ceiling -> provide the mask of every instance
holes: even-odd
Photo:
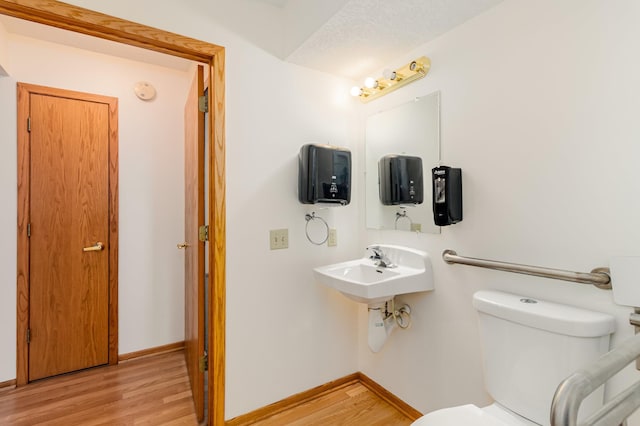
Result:
[[[332,15],[318,13],[322,20],[310,23],[314,28],[309,34],[295,40],[295,47],[284,53],[284,60],[304,66],[353,79],[358,79],[375,72],[381,73],[385,68],[404,64],[389,64],[392,60],[407,53],[498,4],[503,0],[344,0],[338,2],[334,1],[334,6],[339,6]],[[299,16],[306,11],[291,13],[295,5],[306,0],[253,0],[257,2],[277,3],[285,15],[284,29],[296,24],[286,20],[300,21],[306,19],[309,26],[308,16]],[[289,32],[288,36],[296,36],[296,32]],[[428,51],[420,54],[428,56]],[[307,0],[316,3],[318,0]],[[311,14],[315,12],[307,8]]]
[[[368,75],[380,74],[384,69],[403,65],[390,62],[498,4],[503,0],[233,0],[189,0],[221,25],[259,47],[291,63],[356,80]],[[186,69],[189,61],[73,33],[0,15],[0,22],[8,32],[131,59],[139,60],[178,69]],[[428,56],[429,52],[419,53]]]
[[[184,71],[188,70],[191,62],[181,58],[115,42],[60,29],[0,14],[0,23],[8,33],[81,49],[103,54],[137,61]]]

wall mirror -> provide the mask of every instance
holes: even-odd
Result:
[[[369,116],[366,121],[365,150],[366,168],[366,215],[367,229],[398,230],[428,233],[440,233],[440,227],[434,224],[432,206],[431,169],[439,164],[440,156],[440,92],[434,92],[388,110]],[[392,205],[384,205],[381,200],[379,186],[379,160],[388,155],[397,155],[417,157],[422,159],[423,202],[419,204],[411,203],[404,203]]]

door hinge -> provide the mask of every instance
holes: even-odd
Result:
[[[27,131],[30,132],[31,132],[31,117],[28,117],[27,120]]]
[[[27,225],[27,237],[30,238],[31,236],[31,225],[29,222]]]
[[[199,227],[199,241],[203,242],[208,241],[209,241],[209,226],[205,225]]]
[[[30,344],[31,337],[30,335],[30,331],[29,327],[26,331],[26,340],[27,344]]]
[[[208,98],[205,94],[205,96],[200,96],[198,99],[198,108],[200,112],[206,113],[210,112],[208,110]]]
[[[203,373],[206,371],[208,371],[208,355],[205,351],[205,354],[201,357],[199,359],[199,370],[202,374]]]

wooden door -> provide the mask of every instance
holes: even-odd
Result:
[[[205,349],[205,317],[204,304],[205,298],[204,277],[205,263],[204,242],[199,240],[199,227],[204,225],[204,114],[199,108],[199,97],[204,96],[203,66],[198,66],[185,105],[185,239],[183,246],[185,250],[185,354],[198,421],[204,420],[204,371],[202,365]]]
[[[112,206],[110,183],[110,152],[115,129],[116,99],[27,85],[19,85],[19,110],[28,112],[27,126],[28,140],[20,138],[22,143],[28,143],[28,173],[28,183],[27,209],[28,265],[28,316],[27,345],[28,381],[34,380],[109,363],[113,359],[110,343],[111,299],[112,293],[110,271],[111,232]]]

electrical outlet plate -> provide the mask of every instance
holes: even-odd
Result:
[[[330,247],[337,246],[337,230],[335,229],[330,229],[327,241],[327,245]]]
[[[288,229],[276,229],[274,230],[270,230],[270,250],[283,249],[288,249]]]

